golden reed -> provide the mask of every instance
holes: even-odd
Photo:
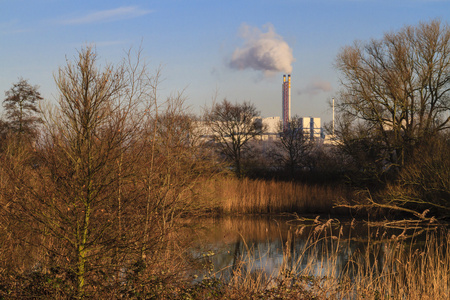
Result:
[[[314,185],[295,182],[287,182],[272,180],[268,180],[238,179],[230,177],[220,177],[203,182],[202,186],[203,192],[209,193],[214,199],[214,206],[219,209],[222,213],[229,214],[249,214],[298,212],[307,213],[331,212],[335,201],[349,196],[349,191],[343,186],[321,185]]]

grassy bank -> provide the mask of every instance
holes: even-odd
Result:
[[[214,198],[214,207],[222,213],[229,214],[293,213],[327,213],[338,212],[332,208],[337,200],[350,197],[351,192],[342,185],[314,185],[295,182],[287,182],[272,180],[255,180],[246,178],[241,180],[231,177],[220,177],[213,180],[205,181],[201,188],[204,193],[209,193],[209,197]]]

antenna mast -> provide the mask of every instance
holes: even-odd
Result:
[[[335,100],[333,96],[332,101],[332,134],[334,137],[335,133]]]

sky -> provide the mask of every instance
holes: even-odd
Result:
[[[67,60],[74,61],[77,51],[88,45],[94,45],[101,62],[119,63],[129,49],[142,48],[142,55],[153,73],[158,67],[162,67],[161,98],[183,91],[189,111],[200,115],[204,108],[211,106],[213,99],[220,101],[225,98],[232,102],[248,101],[254,104],[264,117],[281,116],[281,88],[283,74],[292,74],[291,115],[318,117],[322,119],[322,124],[331,121],[332,113],[329,103],[339,90],[339,74],[333,66],[337,55],[342,48],[355,42],[382,38],[384,33],[400,30],[404,26],[417,24],[438,18],[447,23],[450,15],[450,1],[444,0],[168,0],[161,1],[143,0],[0,0],[0,99],[4,99],[4,92],[21,78],[27,79],[30,84],[39,86],[39,91],[46,101],[56,102],[58,94],[54,79],[57,69],[65,66]]]

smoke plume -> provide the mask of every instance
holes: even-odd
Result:
[[[332,87],[330,82],[321,80],[319,79],[315,79],[317,80],[311,81],[309,85],[302,89],[297,91],[297,94],[302,95],[300,94],[316,95],[322,92],[328,92],[332,90]]]
[[[232,68],[240,70],[249,68],[264,72],[264,74],[269,76],[279,72],[292,73],[292,64],[295,60],[293,57],[292,50],[282,37],[275,32],[273,25],[269,24],[265,25],[267,32],[263,32],[257,28],[253,28],[243,23],[240,30],[240,35],[244,42],[243,47],[236,49],[232,55],[229,65]]]

